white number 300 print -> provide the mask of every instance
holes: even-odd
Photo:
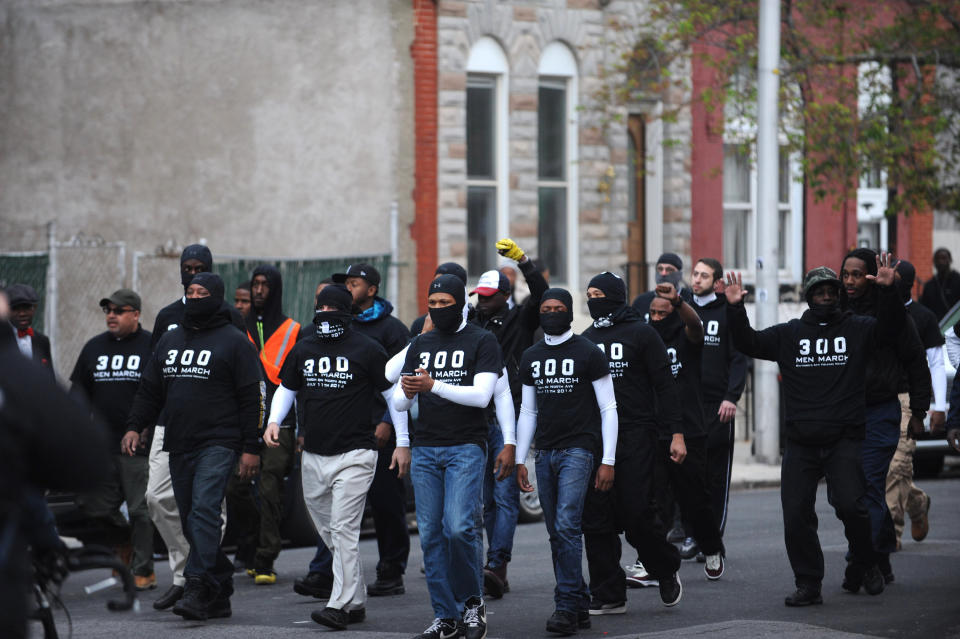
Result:
[[[211,356],[211,351],[207,350],[201,350],[196,356],[196,361],[194,362],[195,351],[192,349],[187,349],[181,352],[177,349],[169,349],[164,365],[172,365],[177,363],[179,353],[179,365],[188,366],[195,364],[201,366],[205,366],[209,363]]]

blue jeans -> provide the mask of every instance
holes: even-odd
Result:
[[[502,481],[497,481],[494,471],[494,461],[504,447],[502,434],[498,422],[494,419],[489,425],[487,444],[488,456],[483,483],[483,513],[488,545],[487,565],[492,568],[499,567],[511,561],[514,534],[517,525],[519,508],[519,488],[513,476],[508,477]]]
[[[308,569],[310,573],[319,573],[332,578],[332,555],[330,551],[323,542],[322,538],[318,534],[317,543],[317,549],[314,557],[311,561]]]
[[[169,459],[172,484],[184,534],[190,545],[183,576],[201,578],[212,588],[223,596],[232,594],[232,564],[221,549],[221,505],[225,496],[227,483],[237,463],[238,452],[222,446],[210,446],[183,453],[171,453]]]
[[[556,583],[554,597],[556,610],[575,613],[589,609],[589,590],[582,576],[582,513],[587,490],[593,471],[593,454],[582,448],[568,449],[538,450],[536,454],[536,470],[538,494],[549,536]]]
[[[901,416],[899,400],[895,398],[890,401],[866,406],[866,432],[862,447],[862,465],[867,484],[864,502],[870,517],[874,548],[878,552],[890,554],[896,550],[896,537],[892,519],[886,500],[886,476],[900,438],[900,420]]]
[[[460,619],[467,598],[482,596],[482,562],[483,556],[481,491],[486,460],[485,451],[474,443],[456,446],[434,447],[412,447],[411,480],[414,488],[419,535],[424,558],[426,580],[435,617]]]

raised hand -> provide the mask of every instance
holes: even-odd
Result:
[[[726,284],[725,293],[728,303],[733,304],[738,304],[743,301],[746,294],[742,284],[742,273],[728,272],[726,278]]]
[[[885,253],[881,252],[876,258],[877,270],[877,275],[866,275],[866,279],[874,280],[877,285],[884,286],[890,286],[894,284],[895,280],[896,267],[901,263],[898,259],[894,264],[892,253]]]

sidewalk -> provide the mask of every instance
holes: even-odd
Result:
[[[766,464],[754,462],[751,453],[751,442],[736,441],[734,449],[733,464],[731,472],[731,490],[739,490],[776,487],[780,487],[780,464]]]

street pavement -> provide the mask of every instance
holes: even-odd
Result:
[[[826,492],[822,484],[818,497],[818,514],[826,564],[822,606],[797,609],[784,607],[782,598],[794,589],[784,547],[779,492],[774,487],[733,492],[726,535],[727,569],[720,582],[707,582],[701,564],[686,560],[680,571],[684,589],[682,601],[674,608],[663,607],[656,588],[628,590],[627,614],[593,617],[593,628],[579,632],[582,637],[613,639],[620,637],[701,637],[732,639],[776,636],[781,639],[876,637],[960,637],[960,484],[960,477],[917,482],[932,496],[931,533],[921,544],[910,539],[908,524],[903,550],[892,557],[896,579],[881,596],[851,595],[841,590],[846,545],[840,525],[826,501]],[[157,563],[160,589],[144,594],[139,613],[109,613],[103,606],[115,590],[86,595],[82,587],[110,576],[103,571],[73,575],[64,586],[63,599],[72,616],[73,637],[301,637],[329,631],[310,621],[310,612],[323,602],[293,594],[292,580],[304,572],[313,550],[303,548],[284,550],[276,565],[281,579],[275,586],[256,586],[246,575],[237,575],[232,618],[202,623],[186,622],[170,612],[156,612],[149,604],[171,583],[166,562]],[[511,590],[502,600],[488,601],[489,638],[547,637],[543,625],[553,609],[552,592],[554,581],[546,531],[542,522],[518,526],[509,574]],[[421,558],[418,538],[414,535],[404,596],[368,599],[366,622],[351,627],[343,636],[384,638],[409,637],[421,631],[433,619],[424,579],[418,570]],[[372,538],[360,542],[367,582],[375,579],[376,543]],[[60,629],[66,637],[66,621],[61,611],[58,615]],[[622,563],[630,563],[635,557],[625,550]],[[41,636],[36,626],[32,636]]]

